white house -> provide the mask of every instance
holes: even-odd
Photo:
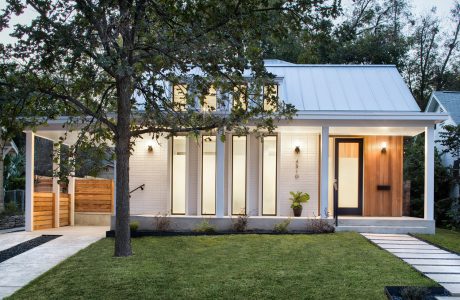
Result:
[[[281,221],[292,216],[289,191],[309,192],[311,199],[304,207],[301,217],[292,218],[291,230],[302,229],[309,218],[331,218],[338,216],[338,230],[397,233],[408,232],[434,233],[434,125],[447,119],[447,114],[439,112],[421,112],[414,99],[394,65],[300,65],[270,59],[266,63],[267,70],[276,75],[277,91],[280,99],[295,106],[299,111],[292,121],[280,121],[275,134],[259,139],[253,135],[239,137],[228,133],[224,142],[212,135],[203,134],[200,139],[178,136],[167,140],[162,137],[157,143],[148,138],[137,141],[130,163],[130,190],[143,186],[132,193],[130,207],[132,220],[138,220],[141,228],[152,228],[155,215],[168,214],[175,230],[191,230],[206,217],[219,229],[227,229],[232,223],[232,219],[243,213],[249,215],[249,228],[268,230]],[[426,134],[425,162],[425,186],[425,210],[423,219],[403,216],[403,137],[421,134]],[[27,131],[27,205],[27,230],[33,230],[34,214],[33,168],[29,164],[33,157],[33,135],[55,140],[64,133],[60,119],[34,131]],[[67,142],[72,143],[74,132],[68,136]],[[112,215],[112,228],[115,223]]]

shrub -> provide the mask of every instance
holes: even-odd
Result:
[[[290,192],[291,198],[288,199],[292,202],[291,207],[292,209],[302,207],[301,203],[307,203],[310,199],[310,197],[308,193],[304,193],[299,191],[295,192],[292,191]]]
[[[139,222],[138,221],[134,221],[129,223],[131,232],[134,232],[138,230],[139,226]]]
[[[287,233],[288,231],[288,226],[290,225],[291,221],[291,219],[287,219],[281,222],[282,223],[275,224],[273,231],[277,233]]]
[[[417,287],[413,286],[415,287],[404,287],[401,291],[401,296],[403,300],[415,300],[426,299],[426,298],[429,294],[428,288],[424,287]]]
[[[331,224],[325,219],[312,219],[308,221],[307,226],[307,231],[313,233],[331,233],[335,232],[335,227]]]
[[[154,226],[154,230],[160,232],[168,232],[171,226],[171,221],[169,217],[168,218],[168,213],[164,213],[166,214],[159,214],[156,216],[155,217]]]
[[[0,218],[2,218],[8,216],[22,215],[22,213],[17,206],[15,202],[9,202],[4,204],[4,209],[1,213],[0,211]]]
[[[195,228],[193,231],[195,232],[202,233],[213,233],[215,232],[215,228],[214,226],[210,224],[208,219],[203,219]]]
[[[247,230],[248,221],[249,217],[247,214],[243,214],[238,216],[235,222],[234,223],[232,219],[233,225],[233,229],[237,232],[243,232]]]

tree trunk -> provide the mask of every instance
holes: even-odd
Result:
[[[116,213],[115,246],[115,256],[123,257],[132,255],[129,221],[129,169],[130,147],[130,100],[131,96],[130,87],[130,81],[126,79],[122,79],[117,83],[118,103],[118,108],[117,125],[115,137],[116,169]]]

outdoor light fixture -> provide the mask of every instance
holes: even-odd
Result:
[[[147,149],[149,153],[152,153],[153,151],[153,142],[149,142],[147,146]]]
[[[295,149],[295,153],[298,154],[300,153],[300,146],[296,146]]]
[[[387,143],[385,142],[384,141],[381,145],[381,152],[382,154],[386,153],[387,149]]]

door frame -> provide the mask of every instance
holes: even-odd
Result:
[[[337,188],[334,188],[334,216],[336,217],[339,215],[352,215],[363,216],[363,159],[364,155],[363,150],[363,138],[335,138],[334,144],[335,146],[335,150],[334,155],[335,159],[334,166],[334,178]],[[338,208],[338,190],[339,184],[338,179],[339,169],[338,165],[339,159],[338,155],[339,151],[339,143],[359,143],[359,161],[358,184],[358,208]]]

